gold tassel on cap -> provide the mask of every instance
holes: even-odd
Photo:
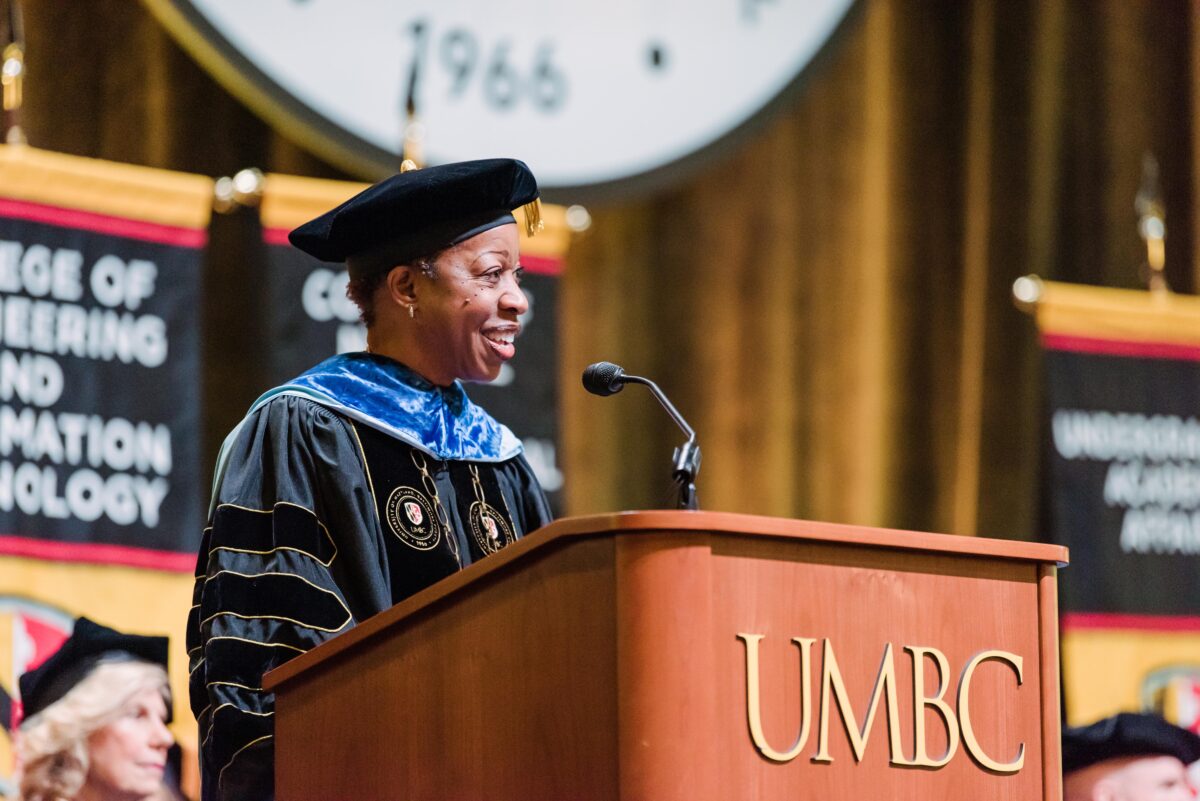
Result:
[[[417,163],[411,159],[404,159],[400,166],[400,172],[403,173],[420,169]]]
[[[543,220],[540,199],[536,198],[530,203],[521,206],[524,213],[526,234],[531,237],[542,231],[545,225]]]

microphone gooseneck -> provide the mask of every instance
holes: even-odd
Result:
[[[646,386],[688,438],[686,442],[674,450],[673,456],[672,477],[677,486],[677,509],[698,509],[698,501],[695,483],[701,460],[701,454],[694,431],[666,396],[654,382],[645,378],[626,374],[623,368],[610,362],[597,362],[587,367],[583,372],[582,381],[584,387],[588,392],[601,396],[609,396],[621,391],[627,383],[636,383]]]

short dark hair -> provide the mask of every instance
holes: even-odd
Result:
[[[369,329],[376,321],[374,298],[379,288],[384,282],[391,270],[382,270],[350,279],[346,289],[346,296],[359,308],[360,320]],[[411,266],[426,276],[434,280],[437,276],[435,264],[440,253],[414,259]]]

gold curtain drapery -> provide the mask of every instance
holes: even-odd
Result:
[[[657,378],[698,431],[705,456],[700,482],[701,504],[709,508],[908,528],[1009,537],[1037,537],[1040,375],[1034,328],[1009,300],[1012,281],[1025,273],[1112,286],[1139,287],[1138,264],[1145,259],[1133,209],[1144,151],[1158,155],[1169,217],[1168,276],[1175,290],[1195,292],[1192,86],[1198,83],[1190,44],[1198,15],[1186,2],[1144,4],[1065,2],[877,2],[863,3],[808,77],[794,102],[752,142],[676,189],[629,205],[591,208],[596,225],[573,250],[565,289],[563,384],[574,384],[581,367],[602,356]],[[671,444],[678,438],[649,399],[624,396],[606,400],[568,392],[564,396],[571,510],[579,512],[661,503]]]
[[[570,513],[663,504],[670,452],[678,437],[651,399],[631,392],[605,400],[583,394],[578,377],[585,364],[605,357],[659,381],[699,432],[705,456],[699,486],[704,507],[922,529],[1020,537],[1036,535],[1039,373],[1033,326],[1010,305],[1009,286],[1021,274],[1116,286],[1138,286],[1142,257],[1132,208],[1143,151],[1159,157],[1168,216],[1167,273],[1176,290],[1195,292],[1196,191],[1200,190],[1194,99],[1200,83],[1200,11],[1185,0],[1130,5],[1116,0],[862,0],[794,94],[754,133],[669,189],[616,204],[589,205],[595,224],[573,248],[562,287],[560,371]],[[55,150],[219,176],[252,164],[268,171],[348,179],[275,133],[210,80],[140,4],[103,0],[82,6],[25,0],[27,70],[25,124],[32,145]],[[207,434],[210,454],[261,388],[252,379],[266,347],[256,321],[256,223],[251,214],[236,214],[214,220],[205,305]]]

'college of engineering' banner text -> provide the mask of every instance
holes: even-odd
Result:
[[[17,675],[47,657],[69,632],[74,618],[82,614],[122,630],[171,636],[171,672],[178,702],[186,704],[186,664],[182,635],[205,510],[199,460],[201,410],[199,332],[201,264],[212,200],[212,181],[208,178],[67,156],[16,146],[0,148],[0,720],[10,726]],[[194,736],[183,726],[178,739],[194,748]],[[175,720],[191,719],[181,705]],[[4,774],[12,761],[0,753]]]

